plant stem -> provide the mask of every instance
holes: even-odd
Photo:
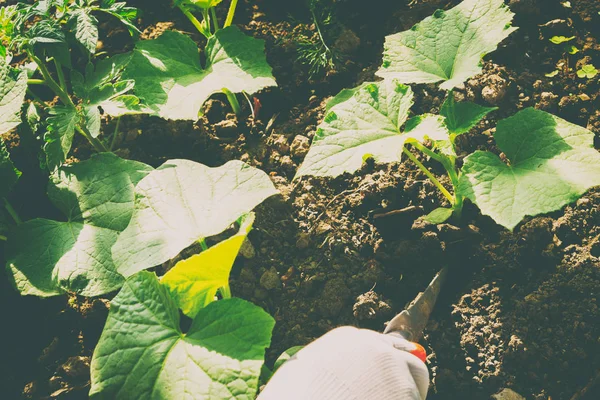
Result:
[[[223,88],[222,91],[226,96],[231,106],[234,113],[239,117],[241,113],[241,107],[237,98],[236,95],[226,88]]]
[[[22,222],[17,213],[7,199],[3,199],[5,208],[11,217],[17,225],[21,224]]]
[[[444,162],[441,156],[437,154],[425,146],[418,142],[410,142],[411,145],[415,147],[423,153],[430,157],[431,158],[443,164]]]
[[[65,105],[69,105],[75,108],[75,105],[72,101],[69,96],[56,82],[52,77],[49,72],[44,63],[30,51],[28,49],[27,52],[28,56],[37,64],[38,68],[42,74],[46,83],[48,87],[50,87]]]
[[[208,247],[204,238],[203,238],[199,240],[199,243],[202,249],[202,251],[204,251],[208,250]]]
[[[27,89],[27,93],[32,97],[33,101],[37,103],[41,108],[49,108],[50,106],[44,102],[41,98],[28,88]]]
[[[314,9],[311,9],[311,12],[315,26],[317,29],[318,34],[321,42],[325,49],[328,54],[331,54],[331,50],[329,48],[326,43],[319,24],[318,20],[315,13],[314,14]]]
[[[115,143],[118,136],[121,119],[121,117],[118,117],[117,120],[114,133],[113,134],[111,142],[109,149],[112,152],[114,148]]]
[[[455,198],[448,191],[422,163],[405,147],[403,149],[403,153],[416,164],[419,168],[432,182],[450,202],[454,206]]]
[[[209,37],[203,30],[201,22],[192,14],[189,10],[182,6],[179,6],[180,9],[184,14],[196,28],[199,32],[207,38],[209,38]]]
[[[28,79],[27,85],[44,85],[47,83],[42,79]]]
[[[109,151],[101,141],[96,138],[94,138],[86,128],[81,126],[79,123],[76,127],[76,130],[86,138],[92,145],[96,151],[101,152],[107,152]]]
[[[54,63],[56,68],[59,79],[60,85],[64,92],[68,93],[68,90],[64,75],[64,73],[61,64],[55,59],[54,58]]]
[[[226,28],[232,24],[233,20],[235,14],[238,1],[239,0],[232,0],[230,6],[224,25],[224,28]]]
[[[215,33],[219,30],[219,26],[217,16],[216,11],[214,7],[213,7],[210,9],[211,13],[211,18],[213,25],[214,29],[214,33]]]
[[[228,285],[220,288],[220,292],[224,300],[225,299],[230,299],[232,296],[230,287]]]

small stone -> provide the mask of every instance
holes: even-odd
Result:
[[[293,158],[298,159],[303,159],[309,151],[310,145],[310,140],[308,137],[301,135],[297,135],[294,139],[291,145],[291,154]]]
[[[285,137],[287,136],[274,134],[271,137],[272,145],[273,143],[273,148],[278,151],[281,155],[288,153],[290,150],[290,146],[288,143],[288,139]]]
[[[260,279],[260,284],[264,289],[268,290],[272,290],[281,287],[281,281],[277,271],[274,267],[272,267],[264,272]]]
[[[496,400],[525,400],[525,397],[522,396],[511,389],[505,388],[498,393],[493,395],[492,394],[492,398]]]
[[[322,314],[327,317],[337,317],[346,303],[350,295],[350,291],[342,278],[335,278],[326,282],[318,306]]]
[[[490,75],[486,80],[487,85],[482,89],[482,97],[488,104],[495,105],[499,104],[503,100],[506,95],[507,91],[507,84],[506,80],[501,77],[497,75]]]
[[[69,377],[74,378],[81,378],[89,376],[90,362],[89,357],[79,356],[75,356],[67,359],[67,361],[60,367],[63,372]]]
[[[231,137],[235,136],[238,132],[238,127],[236,121],[232,120],[222,120],[214,125],[215,131],[218,137]]]
[[[243,257],[247,259],[251,259],[255,257],[256,255],[256,251],[250,240],[247,237],[242,244],[241,248],[240,249],[240,253]]]

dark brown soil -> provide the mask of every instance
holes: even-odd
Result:
[[[235,264],[232,292],[265,308],[277,320],[268,363],[289,347],[306,344],[336,326],[350,324],[378,330],[422,290],[444,264],[452,272],[424,337],[432,378],[430,399],[486,399],[506,387],[529,399],[599,399],[600,387],[595,385],[600,369],[600,190],[592,190],[574,204],[550,215],[527,219],[511,234],[467,204],[460,224],[427,225],[414,220],[445,202],[426,178],[409,164],[367,165],[357,173],[333,179],[305,178],[296,183],[291,180],[321,119],[327,98],[342,89],[373,79],[380,61],[384,36],[408,28],[438,8],[450,8],[459,0],[374,1],[368,7],[363,0],[333,0],[344,40],[331,40],[353,55],[328,72],[309,80],[308,68],[296,61],[295,35],[315,34],[302,2],[263,1],[243,2],[236,20],[250,34],[266,40],[268,58],[280,87],[256,96],[262,107],[257,117],[236,121],[224,99],[217,96],[207,104],[205,116],[195,124],[148,117],[122,118],[118,154],[157,166],[169,158],[187,158],[213,166],[238,158],[267,171],[283,194],[259,206],[256,226],[250,235],[252,246]],[[591,0],[572,1],[569,9],[556,0],[509,0],[518,29],[498,50],[485,58],[484,71],[458,90],[458,96],[500,108],[459,141],[463,156],[477,149],[496,151],[492,137],[497,121],[532,105],[595,131],[600,146],[600,76],[590,80],[578,79],[574,71],[585,61],[600,64],[600,1]],[[47,299],[19,298],[0,276],[0,299],[4,309],[0,386],[6,398],[87,398],[89,360],[108,312],[104,299],[60,298]],[[193,32],[193,27],[166,3],[136,0],[130,2],[146,11],[141,21],[145,37],[153,37],[166,28]],[[415,113],[437,112],[445,94],[431,85],[413,85],[416,95]],[[568,55],[547,40],[554,35],[575,36],[579,54]],[[52,212],[44,199],[22,202],[20,211],[26,218]],[[122,51],[132,45],[118,30],[105,44],[108,51]],[[33,181],[39,197],[44,177],[20,183],[17,195],[23,197]],[[82,142],[73,153],[75,158],[88,158],[90,150]],[[561,73],[552,78],[544,76],[560,63]],[[106,121],[105,132],[114,130],[114,121]],[[436,165],[429,165],[438,175],[443,173]]]

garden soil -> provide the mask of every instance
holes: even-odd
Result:
[[[385,35],[405,30],[438,8],[448,9],[458,0],[332,1],[337,26],[329,44],[346,56],[320,75],[309,79],[308,68],[297,61],[297,37],[317,35],[303,2],[273,0],[242,1],[236,20],[248,34],[266,40],[267,56],[279,85],[251,99],[254,115],[238,121],[223,98],[216,96],[207,103],[204,115],[197,123],[166,121],[151,117],[123,117],[117,154],[157,166],[171,158],[185,158],[215,166],[236,158],[265,170],[282,193],[257,208],[257,223],[233,269],[232,292],[265,308],[277,321],[267,359],[270,365],[287,348],[308,343],[333,328],[347,324],[378,330],[407,305],[444,265],[450,268],[449,278],[422,341],[429,354],[427,362],[431,372],[430,399],[487,399],[507,387],[527,399],[600,399],[600,189],[592,190],[576,202],[555,213],[525,220],[510,233],[467,204],[462,221],[432,226],[417,219],[445,202],[423,174],[408,164],[376,165],[368,161],[358,173],[331,179],[307,178],[292,180],[322,119],[326,100],[342,89],[375,79]],[[600,148],[600,79],[578,79],[574,71],[585,62],[600,63],[600,0],[574,0],[569,7],[557,0],[509,0],[518,30],[484,59],[483,72],[456,90],[457,98],[500,107],[469,133],[459,137],[460,158],[477,149],[499,152],[492,139],[496,122],[526,107],[537,107],[594,131]],[[89,362],[108,313],[110,298],[57,297],[48,299],[22,298],[0,276],[2,313],[0,349],[0,389],[3,399],[86,399],[89,388]],[[7,137],[24,175],[14,197],[24,218],[56,215],[44,196],[44,177],[35,173],[36,160],[18,149],[21,138],[16,133]],[[153,38],[168,28],[190,33],[201,47],[205,44],[179,12],[169,8],[169,1],[129,1],[146,12],[140,19],[144,38]],[[438,111],[445,95],[433,85],[415,85],[415,114]],[[133,44],[126,31],[108,20],[102,22],[101,33],[108,37],[102,45],[110,53],[130,50]],[[554,35],[573,36],[580,52],[571,56],[547,40]],[[83,141],[73,151],[72,162],[90,157],[91,151]],[[445,184],[443,170],[423,159]],[[115,121],[106,121],[105,132],[113,132]],[[250,107],[243,103],[245,116],[252,115]],[[560,73],[552,78],[545,75],[558,68]],[[162,273],[172,262],[158,268]]]

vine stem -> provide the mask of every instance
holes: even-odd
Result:
[[[229,286],[228,285],[220,288],[220,292],[224,300],[225,299],[230,299],[232,296],[231,290]]]
[[[202,249],[202,251],[204,251],[208,250],[208,247],[206,242],[204,238],[203,238],[198,241]]]
[[[183,13],[190,21],[196,28],[199,32],[207,38],[211,37],[207,35],[206,34],[203,30],[201,22],[187,9],[184,7],[180,5],[179,7],[180,9]]]
[[[22,222],[17,213],[7,199],[3,199],[5,208],[11,217],[17,225],[21,224]]]
[[[232,0],[230,6],[224,25],[224,29],[228,27],[232,24],[233,20],[235,14],[238,1],[239,0]]]
[[[65,105],[69,105],[75,108],[75,105],[72,101],[69,96],[59,85],[52,77],[43,62],[29,50],[26,51],[28,55],[37,65],[48,87],[50,87]]]
[[[111,142],[109,150],[112,152],[114,148],[116,141],[116,140],[118,136],[121,119],[121,117],[118,117],[117,120],[115,128]]]
[[[59,79],[60,85],[64,92],[68,93],[68,90],[62,67],[60,63],[54,57],[54,62],[57,72]]]
[[[27,84],[30,85],[44,85],[46,84],[45,80],[41,79],[28,79]]]
[[[455,203],[455,199],[453,195],[448,192],[448,191],[422,163],[404,146],[403,152],[408,158],[416,164],[419,168],[432,182],[450,202],[453,206]]]
[[[235,114],[239,117],[241,113],[241,107],[237,98],[236,95],[226,88],[223,88],[222,91],[226,96]]]
[[[92,145],[96,151],[101,152],[109,152],[109,151],[106,147],[101,141],[96,138],[94,138],[91,134],[86,128],[81,126],[79,125],[80,124],[76,125],[76,130],[86,138]]]
[[[41,108],[45,109],[50,107],[49,105],[44,102],[41,98],[28,88],[27,87],[27,92],[33,99],[33,101],[37,103]]]
[[[214,7],[213,7],[210,9],[211,13],[211,18],[213,25],[215,34],[219,29],[219,28],[217,16],[216,11]]]

